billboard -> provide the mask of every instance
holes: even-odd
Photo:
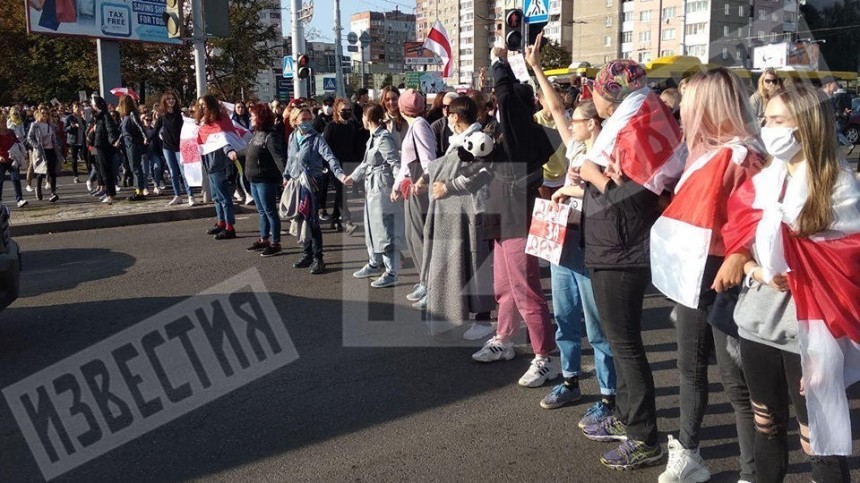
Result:
[[[162,15],[165,9],[165,0],[26,0],[26,6],[28,31],[34,33],[80,36],[116,40],[126,40],[180,44],[181,40],[168,38]]]
[[[423,65],[439,65],[440,61],[433,52],[424,48],[422,42],[404,42],[404,64],[408,66]]]
[[[816,70],[820,69],[820,49],[818,43],[800,42],[791,43],[787,42],[778,43],[760,46],[755,48],[753,54],[753,69],[773,68],[800,67]]]

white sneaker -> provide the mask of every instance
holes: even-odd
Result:
[[[121,186],[116,186],[116,192],[120,192],[121,190]]]
[[[239,202],[241,202],[243,201],[243,197],[241,195],[238,191],[235,191],[234,194],[234,199]]]
[[[495,328],[490,324],[484,325],[473,322],[468,330],[464,333],[462,337],[466,340],[479,340],[484,338],[494,333],[495,333]]]
[[[50,184],[47,180],[44,185],[44,189],[46,190],[50,189]]]
[[[546,382],[554,379],[558,377],[560,373],[559,369],[554,365],[548,357],[542,356],[536,356],[532,361],[529,368],[524,375],[520,378],[518,382],[520,386],[533,388],[542,386]]]
[[[245,198],[245,205],[247,206],[251,206],[255,204],[253,197],[249,196]]]
[[[502,360],[512,360],[515,356],[514,348],[512,343],[504,343],[496,336],[487,341],[480,350],[472,355],[473,360],[487,363]]]
[[[26,186],[26,191],[28,192],[32,192],[33,190],[33,188],[29,185]]]
[[[701,483],[709,480],[711,475],[708,469],[700,455],[698,449],[694,450],[685,449],[680,442],[669,435],[668,446],[668,459],[666,470],[658,477],[658,483]]]
[[[29,201],[22,199],[17,202],[17,206],[20,208],[25,206],[29,203],[27,202]]]
[[[189,196],[188,199],[188,205],[192,207],[196,205],[197,204],[193,196]]]
[[[150,194],[148,189],[146,188],[144,188],[143,191],[143,195],[145,196],[149,196],[149,194]]]
[[[168,203],[168,206],[173,206],[182,203],[182,198],[179,196],[174,196],[172,200]]]
[[[77,184],[80,183],[79,178],[80,177],[75,176],[73,179],[73,183]]]
[[[93,190],[92,185],[92,181],[88,179],[85,184],[86,184],[87,191],[91,191],[90,192]]]
[[[105,204],[111,205],[113,201],[113,198],[109,196],[106,196],[102,201],[102,203],[107,203]]]
[[[153,191],[154,195],[156,196],[160,196],[162,191],[159,187],[155,187]]]

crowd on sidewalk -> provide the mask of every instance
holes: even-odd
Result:
[[[535,356],[518,383],[534,389],[556,381],[538,403],[549,410],[581,401],[582,321],[593,353],[600,400],[585,410],[577,424],[586,439],[615,443],[598,457],[607,468],[634,469],[665,461],[658,434],[654,380],[641,334],[644,293],[652,284],[674,302],[679,385],[680,432],[668,438],[668,459],[659,483],[708,481],[711,472],[699,452],[702,425],[708,403],[708,365],[713,356],[736,419],[739,482],[779,482],[787,475],[791,410],[799,426],[800,445],[811,461],[812,479],[818,483],[848,481],[852,441],[846,387],[860,379],[860,281],[860,180],[844,161],[836,130],[840,113],[827,78],[823,89],[801,83],[783,86],[775,71],[764,71],[754,94],[728,68],[709,68],[660,93],[650,87],[645,69],[633,60],[615,60],[602,67],[595,78],[563,93],[542,72],[540,50],[529,46],[524,56],[535,75],[538,91],[516,79],[504,49],[493,48],[492,95],[477,90],[437,95],[430,106],[419,90],[385,87],[373,103],[364,88],[352,99],[237,104],[229,110],[213,96],[205,95],[184,113],[174,92],[166,92],[151,112],[126,95],[114,111],[97,95],[90,101],[91,117],[75,102],[68,112],[39,105],[32,120],[17,106],[0,115],[0,175],[10,172],[19,204],[24,204],[17,170],[27,167],[26,185],[41,199],[43,181],[57,202],[56,175],[69,152],[76,182],[78,158],[85,160],[87,188],[110,204],[121,184],[134,189],[130,202],[161,194],[168,170],[173,204],[196,201],[179,162],[180,132],[186,117],[194,117],[208,191],[215,206],[216,222],[207,232],[220,241],[236,238],[234,200],[257,206],[260,237],[246,249],[266,257],[281,254],[282,220],[292,221],[285,231],[300,238],[304,251],[292,267],[325,273],[322,223],[351,234],[358,229],[347,202],[350,195],[364,197],[362,214],[367,263],[352,275],[379,290],[399,285],[403,256],[413,259],[419,281],[407,296],[435,336],[461,328],[465,340],[487,340],[471,358],[491,364],[515,358],[513,340],[524,323]],[[582,212],[569,226],[559,263],[551,265],[552,312],[543,294],[538,258],[525,254],[534,204],[542,198],[556,205],[576,201]]]

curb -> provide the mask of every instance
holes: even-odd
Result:
[[[190,220],[206,218],[214,218],[214,205],[209,204],[181,209],[105,216],[71,220],[64,220],[16,225],[10,225],[11,236],[16,237],[107,228]],[[235,214],[246,214],[257,213],[257,209],[238,205],[234,205]]]

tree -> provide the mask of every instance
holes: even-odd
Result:
[[[858,67],[858,55],[860,55],[860,32],[856,27],[860,22],[860,0],[846,0],[842,2],[838,2],[819,10],[809,3],[800,5],[801,19],[798,31],[798,37],[824,41],[826,43],[819,43],[820,51],[825,62],[821,69],[835,70],[856,72]]]
[[[563,47],[557,42],[553,40],[549,40],[541,50],[541,65],[546,69],[568,68],[572,60],[572,57],[569,51]]]
[[[260,21],[260,14],[271,7],[271,0],[230,0],[230,37],[214,39],[207,42],[207,59],[209,63],[208,76],[212,93],[230,100],[238,98],[243,92],[247,96],[253,96],[258,72],[267,70],[271,73],[275,48],[281,44],[281,34],[274,25],[264,26]]]

